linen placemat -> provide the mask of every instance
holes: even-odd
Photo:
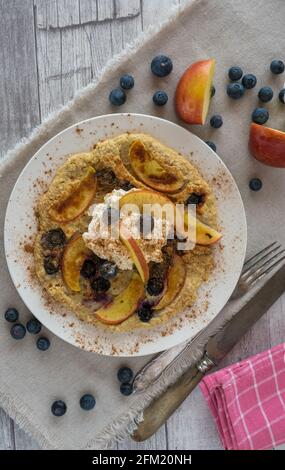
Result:
[[[3,247],[3,221],[9,195],[21,170],[33,154],[49,139],[63,129],[81,120],[95,116],[119,111],[153,114],[178,123],[172,102],[177,80],[189,64],[202,58],[213,57],[217,59],[217,69],[215,77],[216,94],[212,101],[210,114],[221,113],[225,122],[221,129],[213,131],[208,124],[203,127],[192,126],[191,130],[203,139],[212,140],[217,144],[217,151],[235,177],[241,191],[247,213],[250,253],[274,239],[285,242],[284,225],[285,199],[284,172],[261,165],[249,156],[247,144],[251,111],[257,106],[257,88],[247,92],[244,98],[236,102],[228,98],[225,92],[228,66],[240,64],[246,72],[256,73],[259,86],[270,84],[275,90],[275,98],[268,106],[270,116],[269,126],[283,128],[285,106],[278,102],[277,93],[283,86],[284,76],[272,76],[268,67],[273,58],[284,58],[284,30],[285,2],[281,0],[274,1],[258,0],[251,2],[247,0],[189,0],[186,7],[177,7],[171,18],[159,30],[154,28],[140,36],[135,44],[110,62],[95,81],[77,94],[73,101],[50,117],[26,139],[17,145],[3,160],[0,167],[1,207],[1,224],[0,367],[0,404],[14,420],[36,439],[43,448],[101,448],[111,443],[114,437],[123,438],[134,426],[134,418],[142,407],[184,368],[186,361],[164,378],[156,388],[140,396],[122,397],[119,392],[116,374],[119,365],[127,364],[136,372],[150,357],[128,359],[108,358],[81,351],[69,345],[47,332],[52,344],[46,353],[36,350],[34,337],[29,335],[22,341],[15,342],[9,335],[9,326],[2,317],[7,307],[14,306],[19,309],[22,321],[28,318],[29,314],[18,296],[7,271]],[[129,92],[126,104],[117,110],[108,103],[109,90],[117,86],[119,77],[126,72],[134,75],[136,83],[134,89]],[[167,53],[174,61],[174,71],[164,79],[158,79],[150,74],[150,61],[159,52]],[[210,334],[232,315],[238,302],[222,311],[209,330],[200,337],[200,343],[194,342],[190,354],[192,360],[198,355],[202,344]],[[78,402],[81,395],[89,391],[95,394],[97,402],[94,412],[87,413],[80,409]],[[58,398],[64,399],[69,410],[62,419],[52,417],[50,410],[51,401]],[[163,88],[169,94],[169,103],[160,110],[152,104],[153,91]],[[248,181],[253,175],[263,179],[263,190],[257,193],[249,192]]]

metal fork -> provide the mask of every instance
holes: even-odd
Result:
[[[246,293],[259,281],[267,275],[285,259],[285,249],[282,249],[280,244],[275,241],[261,250],[245,262],[239,280],[230,300],[236,299],[242,296]],[[185,352],[192,343],[195,340],[201,335],[204,329],[202,329],[185,345],[179,346],[163,352],[157,355],[142,368],[136,375],[133,382],[133,388],[134,392],[141,392],[148,386],[155,383],[158,380],[162,373],[167,371]],[[151,372],[150,368],[154,368],[158,365],[159,371],[153,381],[151,378]],[[166,362],[166,366],[160,369],[161,360]]]

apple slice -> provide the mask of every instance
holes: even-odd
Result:
[[[164,308],[170,304],[177,296],[181,290],[185,282],[186,274],[186,269],[185,264],[182,258],[178,255],[174,255],[171,266],[168,271],[167,278],[167,287],[166,291],[160,300],[153,308],[155,310],[160,310]]]
[[[87,248],[82,237],[80,233],[76,233],[70,239],[65,247],[62,258],[61,263],[61,267],[63,279],[68,288],[75,292],[80,292],[80,272],[83,264],[86,258],[92,256],[92,251]]]
[[[82,180],[79,185],[65,200],[61,201],[50,208],[49,213],[51,219],[59,223],[63,223],[71,221],[75,219],[81,215],[89,206],[94,198],[96,190],[96,180],[95,171],[92,167],[88,167],[86,176]]]
[[[141,279],[138,273],[134,272],[130,282],[126,289],[120,294],[116,297],[108,304],[102,307],[95,312],[96,317],[102,322],[106,324],[113,325],[120,324],[132,315],[136,310],[140,302],[144,296],[144,284]]]
[[[175,103],[177,115],[185,122],[191,124],[204,124],[207,116],[211,97],[211,89],[215,68],[215,59],[209,59],[196,62],[189,67],[181,77],[176,89],[175,98]]]
[[[252,123],[250,128],[249,147],[250,152],[253,157],[264,164],[273,167],[285,168],[285,132],[274,129],[253,123]]]
[[[147,150],[141,141],[137,140],[132,143],[129,150],[129,157],[132,169],[140,180],[148,186],[161,192],[172,193],[178,192],[184,186],[184,181],[175,174],[175,172],[171,172],[154,159]]]
[[[187,230],[189,222],[194,228],[196,225],[196,239],[195,236],[192,239],[191,234],[192,230],[190,230],[190,240],[194,243],[205,246],[211,245],[215,243],[221,239],[222,234],[199,220],[192,215],[190,215],[190,220],[187,212],[185,212],[184,217],[185,230]]]
[[[139,245],[135,239],[131,235],[126,228],[121,225],[120,230],[120,239],[128,249],[130,253],[132,259],[142,279],[143,283],[147,283],[149,276],[149,268],[143,253]]]

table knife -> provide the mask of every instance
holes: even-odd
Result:
[[[199,361],[187,370],[174,384],[170,386],[157,398],[147,406],[143,412],[143,420],[131,436],[134,441],[144,441],[155,433],[181,404],[202,379],[206,373],[219,363],[227,354],[240,340],[244,335],[270,307],[280,296],[285,291],[285,264],[263,285],[253,298],[238,311],[231,320],[229,320],[221,330],[209,339],[205,347],[204,353]]]

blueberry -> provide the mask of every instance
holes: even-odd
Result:
[[[214,97],[214,96],[216,92],[215,86],[213,85],[212,84],[211,91],[211,98]]]
[[[89,279],[95,276],[97,268],[96,269],[96,265],[94,261],[90,259],[86,259],[83,264],[81,270],[81,274],[84,278]]]
[[[133,184],[131,182],[123,180],[124,181],[120,181],[120,188],[124,190],[124,191],[128,191],[132,189],[133,188],[134,188]]]
[[[152,318],[153,314],[151,307],[146,305],[141,307],[137,310],[138,318],[143,322],[148,322]]]
[[[66,412],[67,408],[65,402],[62,401],[62,400],[58,400],[54,402],[51,407],[51,411],[54,416],[59,417],[63,416]]]
[[[40,337],[37,341],[36,345],[39,350],[44,351],[48,350],[50,346],[50,342],[48,338],[44,337]]]
[[[285,65],[284,65],[283,61],[279,60],[273,60],[270,65],[270,69],[273,74],[279,74],[283,73],[285,69]]]
[[[173,64],[171,59],[168,56],[164,55],[159,55],[155,57],[154,57],[151,63],[151,70],[153,74],[159,77],[164,77],[170,74],[173,68]]]
[[[99,272],[102,277],[106,279],[114,278],[116,276],[117,272],[117,268],[116,264],[109,261],[105,261],[99,268]]]
[[[120,391],[123,395],[127,396],[131,395],[133,391],[133,387],[131,383],[122,383],[120,387]]]
[[[242,77],[242,82],[243,86],[247,89],[251,89],[255,87],[257,82],[257,79],[255,75],[251,74],[245,74],[243,78]]]
[[[26,329],[24,325],[17,323],[11,327],[11,328],[10,332],[12,337],[17,340],[23,339],[26,334]]]
[[[223,121],[222,116],[218,115],[215,115],[211,117],[210,122],[211,127],[216,128],[216,129],[219,128],[223,125]]]
[[[249,188],[253,191],[259,191],[262,187],[262,181],[258,178],[252,178],[249,183]]]
[[[279,99],[281,103],[285,104],[285,88],[281,90],[279,94]]]
[[[62,246],[65,244],[66,240],[66,236],[62,229],[58,228],[59,229],[54,229],[50,230],[47,232],[43,233],[42,237],[41,238],[41,246],[45,249],[52,249],[56,247]]]
[[[117,375],[118,380],[122,383],[129,383],[132,381],[133,377],[133,372],[130,368],[126,367],[123,367],[119,369]]]
[[[84,410],[88,411],[93,409],[94,408],[96,404],[96,400],[94,396],[91,394],[84,394],[80,399],[80,407]]]
[[[91,284],[92,289],[96,292],[94,293],[100,294],[105,292],[109,290],[110,286],[111,285],[109,280],[102,277],[97,277],[99,278],[94,279]]]
[[[205,141],[205,142],[212,150],[216,152],[217,149],[215,144],[213,142],[209,141]]]
[[[245,89],[243,85],[239,83],[232,83],[227,86],[227,93],[230,98],[235,99],[239,99],[244,95]]]
[[[147,292],[152,296],[156,296],[160,294],[163,291],[164,287],[164,283],[162,279],[154,277],[153,277],[149,279],[147,285]]]
[[[14,308],[8,308],[5,313],[4,315],[6,320],[7,321],[12,323],[18,320],[19,316],[19,315],[18,311]]]
[[[259,91],[258,96],[260,100],[260,101],[265,102],[269,102],[273,97],[273,91],[271,87],[265,86],[266,87],[262,87]]]
[[[243,73],[242,69],[238,66],[234,66],[230,68],[228,72],[228,75],[231,81],[236,81],[238,80],[242,77]]]
[[[253,111],[252,116],[252,121],[258,124],[262,124],[266,123],[269,118],[269,114],[266,108],[257,108]]]
[[[122,89],[118,88],[113,90],[112,90],[109,95],[109,100],[111,104],[115,106],[119,106],[123,105],[126,101],[126,95],[124,91]]]
[[[48,275],[52,275],[57,273],[59,271],[60,265],[60,261],[58,257],[51,255],[44,257],[44,263],[43,261],[45,271]]]
[[[162,90],[159,90],[155,92],[153,96],[153,100],[154,104],[158,106],[162,106],[166,104],[168,100],[168,96],[166,92]]]
[[[29,320],[26,325],[27,331],[31,334],[38,334],[41,330],[42,325],[41,324],[36,318],[33,318]]]
[[[195,193],[191,193],[187,199],[186,202],[187,206],[189,204],[193,204],[198,205],[204,202],[205,196],[202,194],[198,194],[194,192]]]
[[[128,90],[133,88],[134,86],[134,79],[131,75],[127,74],[124,74],[120,79],[120,85],[123,89]]]

